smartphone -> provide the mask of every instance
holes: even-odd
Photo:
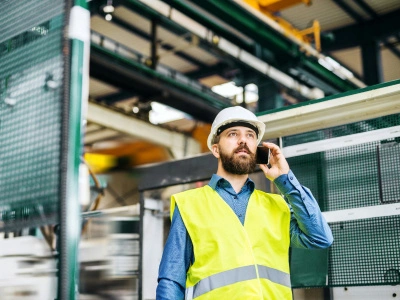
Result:
[[[259,146],[257,147],[256,156],[256,163],[259,164],[269,164],[270,150],[269,148],[263,146]]]

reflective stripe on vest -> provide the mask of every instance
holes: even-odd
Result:
[[[193,299],[202,295],[212,290],[229,285],[239,282],[248,280],[257,279],[257,275],[256,270],[254,265],[248,265],[250,266],[245,266],[215,274],[203,279],[197,283],[194,287],[187,288],[186,293],[186,299]],[[258,270],[259,274],[259,278],[267,279],[275,283],[291,288],[290,278],[290,274],[271,268],[265,266],[257,265]]]

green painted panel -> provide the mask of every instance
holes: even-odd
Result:
[[[306,249],[293,248],[291,251],[290,261],[291,271],[291,284],[293,288],[312,287],[318,287],[327,285],[328,271],[328,255],[329,249],[318,249],[314,250],[310,249]]]

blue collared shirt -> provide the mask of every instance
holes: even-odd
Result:
[[[274,182],[276,186],[290,205],[292,215],[290,225],[291,247],[308,248],[312,249],[325,248],[329,247],[333,241],[333,237],[330,228],[322,215],[317,202],[313,196],[309,189],[300,185],[300,184],[291,170],[289,173],[278,177]],[[156,300],[175,300],[184,299],[185,288],[186,284],[186,274],[189,267],[194,262],[193,245],[184,224],[177,206],[174,212],[170,232],[164,250],[159,269],[158,285],[156,295]],[[215,174],[214,173],[208,185],[215,190],[227,203],[232,209],[238,217],[242,224],[244,223],[248,201],[255,187],[254,183],[249,177],[238,194],[227,180]]]

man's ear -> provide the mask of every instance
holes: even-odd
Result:
[[[218,144],[213,144],[211,150],[213,155],[217,158],[221,157],[219,155],[219,153]]]

